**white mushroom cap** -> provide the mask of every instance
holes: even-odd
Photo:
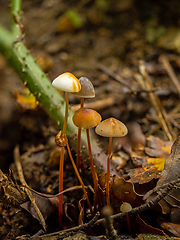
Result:
[[[53,87],[57,88],[59,90],[67,92],[79,92],[81,90],[81,86],[78,79],[72,74],[68,72],[66,72],[60,75],[56,78],[54,79],[52,83]]]
[[[122,212],[125,212],[126,213],[131,211],[132,210],[132,206],[128,203],[127,202],[123,202],[123,203],[120,208],[121,213]]]
[[[74,125],[80,128],[89,129],[94,127],[98,125],[101,121],[101,115],[99,113],[92,109],[81,108],[75,113],[73,117],[73,121]]]
[[[79,81],[81,85],[81,90],[79,92],[73,93],[73,95],[85,98],[91,98],[95,97],[95,91],[92,83],[89,79],[85,77],[81,77],[80,79],[79,77]]]
[[[126,135],[127,135],[128,131],[125,125],[120,121],[114,118],[109,118],[103,121],[96,127],[95,132],[99,135],[105,137],[122,137]]]

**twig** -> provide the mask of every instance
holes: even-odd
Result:
[[[113,106],[113,105],[115,102],[113,98],[109,97],[109,98],[104,99],[91,102],[87,103],[84,104],[85,109],[86,108],[90,108],[94,109],[98,111],[104,108],[108,107]],[[76,110],[80,109],[80,104],[75,105],[71,106],[71,110],[74,111],[78,111]]]
[[[89,222],[79,226],[68,229],[61,231],[48,234],[38,237],[35,238],[35,239],[32,237],[29,239],[33,240],[37,239],[38,240],[45,238],[49,238],[49,239],[54,236],[58,236],[58,239],[62,239],[68,236],[73,235],[77,232],[80,231],[84,231],[93,226],[97,221],[100,216],[100,212],[97,212],[93,218]]]
[[[178,79],[170,63],[169,62],[168,58],[164,55],[162,55],[159,57],[159,61],[162,63],[170,78],[174,84],[178,92],[178,93],[180,97],[180,84]]]
[[[151,104],[155,111],[158,118],[158,121],[161,127],[165,132],[169,140],[172,141],[175,137],[174,135],[173,137],[173,132],[171,124],[167,118],[167,114],[166,114],[164,109],[162,106],[159,98],[155,93],[151,92],[152,93],[148,93],[149,99],[151,103]],[[139,67],[140,72],[142,75],[144,79],[144,83],[146,87],[146,89],[151,89],[152,87],[152,82],[150,78],[148,73],[147,72],[143,61],[141,59]]]
[[[121,76],[116,74],[108,68],[101,64],[98,64],[98,69],[99,69],[104,72],[111,77],[122,84],[123,85],[127,87],[127,88],[131,90],[130,86],[126,82]]]
[[[158,185],[154,188],[146,193],[143,198],[145,200],[153,193],[159,191],[161,189],[165,188],[169,188],[171,184],[171,190],[174,186],[175,188],[177,184],[178,185],[179,182],[180,184],[180,179],[179,179],[172,181],[172,182],[159,185]]]
[[[180,181],[180,179],[177,180],[173,181],[168,183],[167,185],[159,186],[159,188],[165,187],[164,188],[164,189],[160,191],[160,193],[150,201],[146,203],[141,205],[141,206],[134,208],[128,213],[132,215],[135,214],[137,214],[146,210],[152,207],[156,204],[162,199],[169,194],[169,193]],[[113,220],[114,219],[120,218],[126,216],[126,213],[119,213],[117,214],[112,216]],[[104,220],[105,219],[101,219],[97,221],[96,224],[101,224]]]
[[[152,207],[156,204],[162,199],[169,194],[169,193],[180,181],[180,179],[173,181],[161,186],[158,186],[158,188],[154,188],[151,192],[151,193],[155,191],[160,188],[162,189],[159,194],[150,201],[138,207],[132,209],[132,210],[128,213],[132,215],[137,214],[146,210],[147,210]],[[67,232],[69,235],[80,230],[84,230],[92,226],[94,226],[102,224],[106,221],[105,220],[104,218],[97,220],[100,215],[100,214],[98,211],[95,216],[89,223],[81,225],[82,226],[75,227],[61,231],[49,234],[44,235],[39,237],[36,237],[37,240],[42,240],[50,237],[57,236],[58,236],[58,239],[62,239],[66,236]],[[126,216],[126,213],[117,213],[119,214],[112,215],[112,219],[116,219],[121,218]],[[34,238],[29,238],[32,240],[34,240]],[[164,188],[164,189],[161,188],[165,187]]]
[[[17,169],[21,184],[28,187],[28,186],[24,178],[23,171],[20,159],[19,147],[17,144],[14,149],[14,156],[15,164]],[[25,190],[25,191],[29,198],[34,208],[34,209],[36,212],[40,222],[46,232],[46,224],[43,216],[35,202],[35,200],[32,196],[31,190],[30,192],[26,187]]]
[[[152,92],[159,91],[160,89],[159,87],[148,89],[143,89],[145,88],[139,89],[132,89],[129,84],[127,84],[125,79],[124,79],[119,75],[116,74],[112,71],[103,65],[101,64],[99,64],[98,66],[98,70],[99,69],[104,72],[109,76],[113,78],[115,80],[119,82],[123,85],[127,87],[129,89],[129,93],[133,93],[135,94],[145,92]]]

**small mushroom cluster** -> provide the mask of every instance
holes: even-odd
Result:
[[[82,186],[87,201],[92,214],[94,214],[85,188],[82,180],[80,176],[79,171],[82,165],[80,154],[81,128],[86,130],[89,155],[90,165],[93,179],[94,187],[94,210],[99,202],[98,195],[98,177],[94,166],[89,133],[89,129],[96,127],[95,132],[99,135],[105,137],[109,137],[109,143],[107,159],[107,164],[106,187],[106,201],[107,205],[110,205],[109,187],[110,171],[110,161],[111,155],[112,137],[122,137],[126,135],[128,131],[126,127],[123,123],[118,120],[114,118],[110,118],[105,120],[101,122],[102,119],[100,114],[96,111],[92,109],[88,109],[84,108],[84,98],[91,98],[95,97],[95,93],[94,88],[90,80],[86,77],[82,77],[78,80],[73,74],[66,72],[68,73],[64,73],[55,79],[52,83],[53,86],[59,90],[65,91],[65,100],[66,106],[64,123],[63,130],[59,132],[56,138],[56,142],[61,148],[60,164],[59,173],[59,192],[63,192],[63,172],[64,152],[64,148],[66,145],[73,166],[77,176]],[[69,147],[68,142],[66,135],[66,131],[68,115],[68,92],[81,98],[81,106],[79,110],[74,114],[73,118],[73,122],[78,128],[77,158],[76,165],[75,164]],[[62,193],[59,198],[59,218],[62,219]]]

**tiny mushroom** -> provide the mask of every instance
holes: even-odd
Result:
[[[132,208],[131,204],[127,203],[128,202],[123,202],[121,206],[120,205],[120,210],[122,213],[126,213],[127,222],[128,226],[129,236],[131,234],[130,227],[130,223],[129,214],[128,214],[132,209]]]
[[[94,110],[90,109],[81,108],[74,114],[73,119],[74,125],[80,128],[86,129],[87,138],[88,146],[89,153],[90,163],[92,174],[94,184],[95,192],[95,204],[96,202],[96,197],[98,197],[98,180],[97,173],[96,173],[93,161],[92,153],[91,148],[89,132],[89,129],[94,127],[98,125],[101,121],[101,119],[102,119],[100,114]]]
[[[62,133],[61,130],[56,137],[56,142],[61,148],[60,162],[59,171],[59,192],[62,192],[63,190],[63,178],[64,158],[64,148],[66,144],[62,144],[60,143],[65,143],[65,138],[67,125],[68,113],[68,104],[69,106],[68,92],[78,92],[81,90],[81,86],[78,79],[72,74],[68,72],[65,72],[53,80],[52,85],[54,87],[59,90],[64,91],[65,91],[65,105],[66,103],[65,111],[65,115]],[[60,194],[59,197],[59,220],[60,224],[62,224],[63,200],[63,194]]]
[[[108,158],[107,156],[107,166],[106,185],[106,195],[107,205],[110,205],[109,188],[110,169],[110,159],[112,142],[112,138],[115,137],[121,137],[125,136],[128,132],[128,131],[125,125],[120,121],[114,118],[108,118],[100,123],[96,128],[95,131],[98,135],[105,137],[109,137]]]
[[[79,81],[81,85],[81,90],[78,92],[73,93],[73,95],[80,97],[81,97],[81,108],[84,107],[84,98],[91,98],[95,97],[95,91],[93,85],[89,79],[85,77],[81,77],[80,79],[79,77]],[[80,154],[80,150],[81,134],[81,127],[78,128],[78,132],[77,149],[77,158],[76,162],[77,168],[83,170],[84,166],[83,162],[81,161]]]

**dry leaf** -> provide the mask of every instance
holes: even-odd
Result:
[[[124,178],[114,175],[111,179],[110,184],[110,197],[117,200],[119,204],[119,205],[123,203],[121,202],[127,202],[129,203],[134,207],[138,206],[144,203],[144,202],[142,199],[142,195],[137,194],[134,189],[134,187],[132,183],[124,180]],[[106,181],[106,174],[101,174],[99,177],[99,181],[100,185],[103,189],[105,189]]]
[[[160,220],[159,221],[159,222],[162,228],[166,230],[172,234],[177,237],[180,237],[180,224],[175,224],[170,222],[166,222],[166,221],[162,219]]]
[[[138,166],[142,165],[142,168],[134,169],[130,169],[128,172],[131,177],[131,182],[136,183],[143,184],[148,182],[155,178],[159,178],[161,175],[162,170],[164,169],[165,159],[165,158],[169,156],[172,144],[172,142],[170,141],[164,141],[158,138],[158,137],[151,136],[147,138],[147,143],[148,147],[145,147],[145,152],[141,151],[136,152],[132,152],[132,155],[131,155],[133,162],[136,166]],[[146,155],[148,154],[149,156]],[[151,157],[153,156],[154,158]]]
[[[178,137],[174,143],[172,147],[171,154],[168,158],[166,158],[164,170],[163,170],[160,178],[157,184],[157,185],[161,186],[162,185],[178,179],[180,175],[180,137]],[[176,207],[176,206],[180,207],[180,192],[179,188],[173,188],[169,193],[164,199],[164,200],[172,206]]]
[[[34,95],[31,93],[30,92],[28,88],[26,88],[22,91],[24,92],[21,94],[17,92],[14,92],[14,96],[17,102],[24,110],[31,109],[35,109],[39,104],[39,103],[36,99]]]

